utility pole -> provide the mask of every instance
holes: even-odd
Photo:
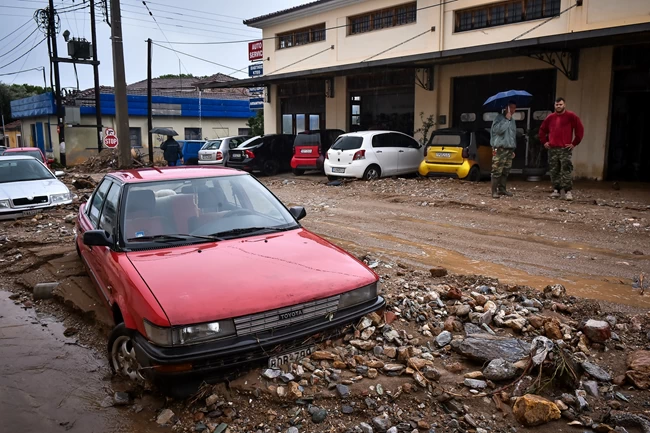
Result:
[[[111,31],[113,54],[114,89],[116,109],[116,132],[118,140],[118,160],[121,168],[130,168],[132,165],[131,149],[129,135],[129,124],[124,61],[123,40],[121,22],[121,13],[119,0],[111,0]]]
[[[65,138],[64,126],[65,108],[62,103],[61,92],[60,77],[59,70],[58,53],[56,37],[56,30],[55,17],[54,0],[49,0],[48,21],[48,35],[51,39],[52,57],[51,61],[54,66],[55,88],[56,109],[57,119],[57,127],[59,143],[64,142]]]
[[[152,167],[154,166],[153,143],[153,139],[151,131],[153,129],[152,112],[152,40],[150,37],[147,41],[148,54],[147,65],[147,101],[148,123],[148,135],[149,157],[149,162]]]
[[[98,152],[101,152],[103,147],[102,136],[102,128],[103,130],[102,119],[100,97],[99,72],[99,63],[97,60],[97,39],[96,34],[95,11],[95,0],[90,0],[91,37],[93,61],[94,85],[96,118],[97,128],[97,138]]]

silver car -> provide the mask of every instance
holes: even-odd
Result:
[[[40,212],[45,209],[72,203],[73,195],[65,185],[55,177],[60,176],[65,172],[57,172],[53,174],[42,162],[30,156],[0,156],[0,220],[14,219],[25,216],[31,216]]]
[[[233,136],[219,139],[208,140],[198,153],[198,161],[199,165],[222,165],[227,160],[229,151],[230,149],[234,149],[247,140],[251,138],[250,136]]]

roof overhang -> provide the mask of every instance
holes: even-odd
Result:
[[[252,27],[261,29],[275,25],[284,23],[319,14],[344,7],[363,2],[368,0],[319,0],[294,7],[243,21],[243,24]]]
[[[570,33],[477,46],[398,57],[359,63],[346,64],[279,74],[269,75],[253,78],[233,81],[225,83],[212,83],[201,87],[206,88],[258,87],[269,84],[274,84],[309,78],[320,79],[346,75],[371,72],[377,68],[402,68],[406,67],[423,68],[438,64],[460,63],[536,54],[541,52],[574,50],[584,48],[613,45],[650,42],[650,22],[632,25]]]

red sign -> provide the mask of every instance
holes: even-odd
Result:
[[[104,145],[109,148],[116,148],[118,145],[118,140],[115,134],[115,131],[111,128],[107,128],[103,140]]]
[[[249,61],[262,60],[263,58],[263,41],[261,40],[259,41],[251,42],[250,41],[248,45]]]

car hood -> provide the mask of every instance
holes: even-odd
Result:
[[[63,183],[56,179],[46,179],[44,180],[29,181],[5,183],[0,183],[0,200],[5,199],[12,199],[28,197],[32,197],[55,194],[66,193],[70,191],[68,189]]]
[[[172,326],[206,322],[257,313],[336,295],[377,281],[377,275],[346,252],[304,229],[297,229],[291,231],[211,243],[150,251],[128,252],[128,257],[162,307]]]

